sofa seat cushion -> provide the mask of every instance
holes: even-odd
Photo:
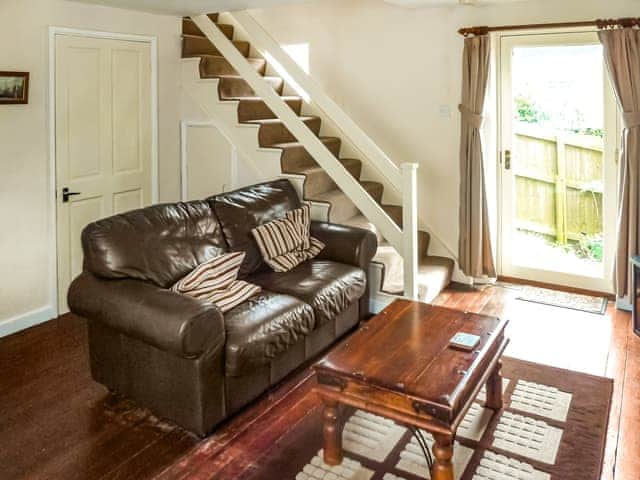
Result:
[[[272,360],[285,352],[314,330],[315,320],[313,309],[297,298],[267,291],[263,291],[229,311],[224,315],[226,334],[226,376],[240,376],[252,372],[255,368],[269,364]]]
[[[360,268],[327,260],[312,260],[303,263],[287,272],[262,272],[252,275],[248,278],[250,282],[261,286],[267,290],[293,296],[312,306],[315,314],[317,328],[336,317],[364,294],[366,287],[366,276],[364,271]]]

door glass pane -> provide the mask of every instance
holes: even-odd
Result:
[[[596,277],[603,277],[603,225],[604,91],[603,53],[600,45],[578,45],[574,46],[518,47],[512,50],[512,143],[513,194],[512,263],[519,266]]]

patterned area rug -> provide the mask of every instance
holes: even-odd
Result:
[[[520,293],[516,298],[520,300],[577,310],[597,314],[605,314],[607,305],[607,298],[603,297],[584,295],[530,286],[524,286],[520,288]]]
[[[483,408],[484,392],[479,395],[459,429],[454,452],[455,478],[465,480],[594,480],[600,479],[613,382],[607,379],[507,358],[503,366],[505,408],[497,413]],[[290,400],[268,412],[248,429],[245,438],[235,440],[243,445],[244,455],[237,455],[209,473],[216,479],[238,478],[257,480],[291,479],[302,480],[417,480],[429,478],[425,459],[416,440],[405,427],[387,419],[358,410],[343,411],[343,417],[346,421],[343,434],[345,458],[341,466],[331,468],[323,463],[321,447],[321,406],[312,389],[316,379],[311,377],[287,394]]]

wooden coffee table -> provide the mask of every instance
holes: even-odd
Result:
[[[430,465],[432,480],[453,480],[453,446],[457,428],[484,384],[486,384],[486,407],[496,410],[502,409],[502,378],[500,374],[501,357],[508,343],[504,335],[507,320],[404,300],[397,300],[383,311],[361,326],[358,331],[314,365],[318,383],[315,390],[324,403],[323,422],[324,460],[329,466],[342,463],[342,423],[339,413],[339,404],[347,405],[389,418],[411,428],[425,451],[425,455],[430,456],[419,429],[427,430],[434,438],[433,452],[435,459]],[[459,331],[481,336],[481,342],[472,352],[449,348],[449,341]]]

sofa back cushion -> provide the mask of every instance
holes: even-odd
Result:
[[[261,253],[251,232],[255,227],[285,216],[287,212],[300,207],[300,200],[295,190],[289,181],[285,179],[281,179],[243,188],[209,198],[224,233],[227,243],[232,251],[246,251],[245,259],[240,269],[239,278],[243,278],[259,270],[265,266]]]
[[[157,205],[117,215],[89,224],[82,232],[82,243],[84,254],[84,269],[99,277],[115,279],[122,278],[133,278],[152,282],[163,288],[168,288],[200,264],[227,251],[228,249],[218,221],[208,202],[204,201]]]

